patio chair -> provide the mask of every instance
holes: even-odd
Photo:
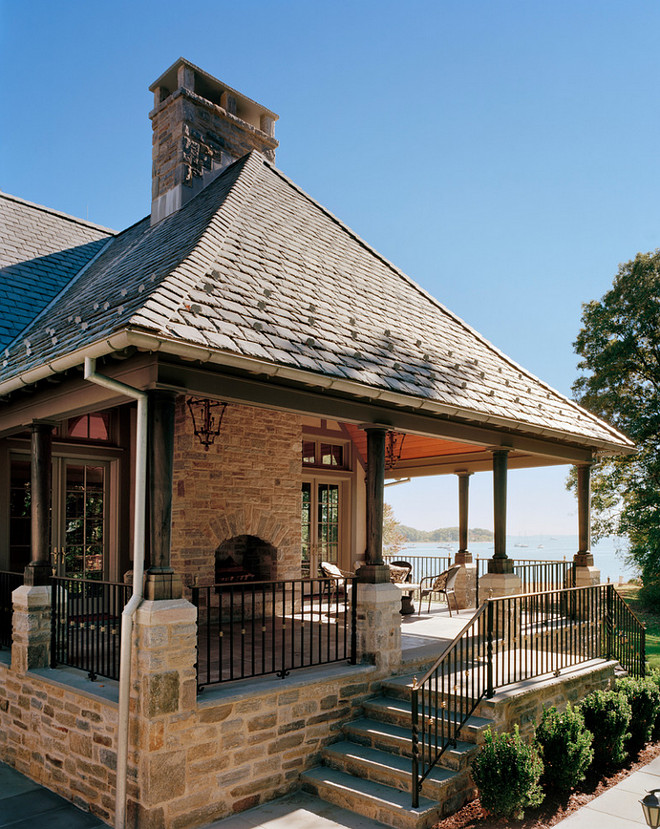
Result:
[[[425,596],[429,596],[428,609],[430,613],[431,597],[436,593],[445,595],[447,602],[450,618],[452,614],[450,596],[453,596],[456,611],[459,611],[458,602],[455,593],[455,582],[461,565],[455,564],[440,574],[423,578],[420,583],[420,602],[418,615],[421,614],[421,607],[422,601]]]
[[[400,584],[410,582],[412,582],[412,564],[405,561],[394,561],[390,563],[390,578],[391,582]]]
[[[341,589],[345,590],[346,580],[355,576],[355,573],[350,571],[342,570],[336,565],[326,561],[320,563],[320,570],[325,578],[333,579],[335,591]]]

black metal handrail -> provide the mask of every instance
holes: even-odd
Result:
[[[226,583],[192,587],[192,601],[198,610],[198,652],[197,673],[199,690],[206,685],[270,674],[284,678],[294,669],[348,660],[352,664],[356,664],[357,621],[356,578],[318,578],[274,581]]]
[[[417,807],[423,781],[450,745],[454,745],[462,727],[484,697],[491,698],[497,689],[517,682],[546,674],[560,675],[563,670],[597,658],[615,659],[634,676],[643,676],[645,669],[645,628],[611,584],[532,593],[486,600],[475,615],[422,679],[412,684],[412,804]]]
[[[84,579],[52,577],[51,667],[63,664],[87,671],[91,681],[98,676],[119,679],[121,613],[130,596],[132,587],[126,584]]]
[[[12,591],[24,584],[24,574],[10,571],[0,571],[0,647],[11,648],[12,638],[13,608],[12,603]]]
[[[413,682],[412,695],[412,797],[413,807],[419,806],[419,795],[423,782],[449,746],[455,746],[458,734],[484,695],[488,680],[487,673],[488,662],[486,629],[486,618],[490,606],[488,602],[480,607],[475,615],[458,634],[444,653],[419,681]]]

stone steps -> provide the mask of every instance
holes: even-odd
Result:
[[[303,788],[332,803],[399,829],[425,829],[459,808],[473,796],[474,790],[469,771],[470,763],[489,721],[484,718],[471,718],[464,728],[463,739],[445,751],[440,761],[423,782],[419,808],[412,808],[412,742],[410,689],[413,677],[400,677],[383,684],[385,695],[363,702],[364,717],[343,725],[344,739],[325,748],[322,754],[324,766],[302,774]]]
[[[393,787],[368,780],[328,767],[318,767],[302,774],[303,789],[333,804],[397,829],[430,829],[440,818],[440,803],[420,796],[419,806],[415,809],[411,805],[410,793],[401,791]]]

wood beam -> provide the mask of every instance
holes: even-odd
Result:
[[[205,370],[191,365],[182,365],[160,361],[158,365],[158,386],[195,394],[213,396],[228,402],[244,403],[291,412],[303,413],[356,424],[373,423],[384,424],[397,431],[432,437],[438,437],[488,447],[501,445],[507,448],[557,458],[566,463],[587,462],[592,459],[593,450],[554,440],[523,435],[508,430],[474,425],[452,420],[443,415],[433,415],[390,405],[337,396],[322,388],[315,392],[308,389],[283,385],[270,378],[258,379]]]

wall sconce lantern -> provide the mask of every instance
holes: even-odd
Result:
[[[217,401],[204,398],[188,398],[187,404],[191,414],[195,434],[207,452],[214,442],[220,431],[222,420],[227,404]]]
[[[660,791],[660,789],[653,789],[640,801],[645,819],[649,827],[653,829],[658,829],[660,826],[660,802],[655,793]]]

